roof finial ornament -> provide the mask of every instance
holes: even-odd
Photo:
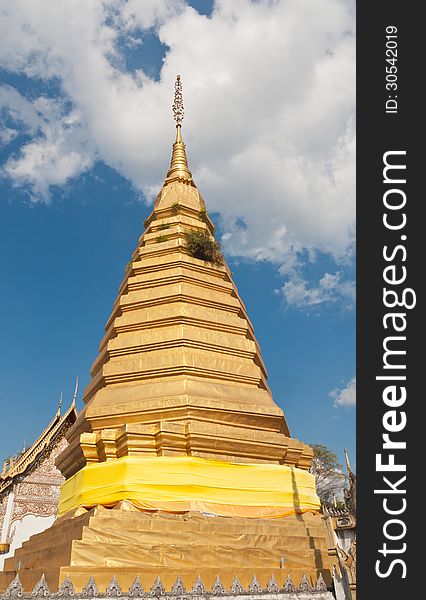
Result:
[[[174,87],[175,88],[174,97],[174,101],[172,107],[173,113],[173,117],[176,122],[176,127],[181,126],[184,116],[184,107],[183,102],[182,89],[181,76],[177,75]]]
[[[60,416],[62,403],[63,401],[63,390],[61,390],[60,399],[59,398],[59,403],[57,411],[57,416]]]
[[[77,375],[76,379],[75,388],[73,396],[73,398],[71,406],[74,407],[76,402],[76,399],[78,391],[78,388],[79,380]]]
[[[345,456],[347,469],[348,475],[352,472],[351,466],[349,460],[348,452],[347,452],[346,448],[344,448],[344,452]]]

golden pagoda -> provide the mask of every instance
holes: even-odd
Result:
[[[91,371],[91,381],[83,394],[84,407],[67,436],[69,445],[59,456],[56,464],[67,480],[62,484],[58,519],[48,530],[31,538],[6,563],[0,578],[0,591],[6,588],[18,573],[24,589],[29,591],[43,575],[51,591],[71,580],[75,590],[80,592],[92,577],[101,591],[113,580],[124,591],[136,583],[148,591],[160,581],[165,590],[193,590],[197,584],[210,591],[219,582],[228,590],[237,584],[254,591],[276,581],[280,587],[289,574],[296,586],[308,581],[311,586],[330,581],[330,566],[313,476],[308,471],[313,454],[310,447],[291,437],[283,412],[275,403],[267,383],[267,374],[253,328],[227,266],[214,241],[214,228],[189,168],[181,133],[183,114],[181,79],[177,77],[173,110],[177,128],[170,167],[124,276]]]

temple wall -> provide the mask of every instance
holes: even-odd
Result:
[[[15,550],[19,547],[33,535],[42,532],[52,525],[56,517],[60,486],[64,479],[55,465],[55,460],[59,453],[65,449],[68,444],[65,438],[66,426],[61,433],[38,457],[25,472],[16,476],[8,487],[0,495],[0,528],[1,542],[10,544],[10,551],[0,555],[0,572],[3,568],[5,559],[14,555]]]

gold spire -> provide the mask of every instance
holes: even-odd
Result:
[[[170,166],[165,180],[164,185],[176,180],[194,185],[192,179],[192,175],[189,169],[186,155],[185,146],[182,139],[181,132],[181,127],[184,116],[184,109],[182,93],[182,85],[180,75],[177,75],[175,85],[174,102],[172,106],[173,114],[176,124],[176,139],[173,145],[172,156]]]

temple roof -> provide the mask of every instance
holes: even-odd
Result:
[[[75,405],[75,395],[70,406],[62,416],[59,407],[54,417],[40,435],[29,448],[25,450],[13,461],[10,459],[4,461],[3,469],[0,475],[0,494],[12,484],[16,477],[25,473],[36,461],[40,456],[58,436],[67,425],[71,425],[76,421],[78,414]]]

